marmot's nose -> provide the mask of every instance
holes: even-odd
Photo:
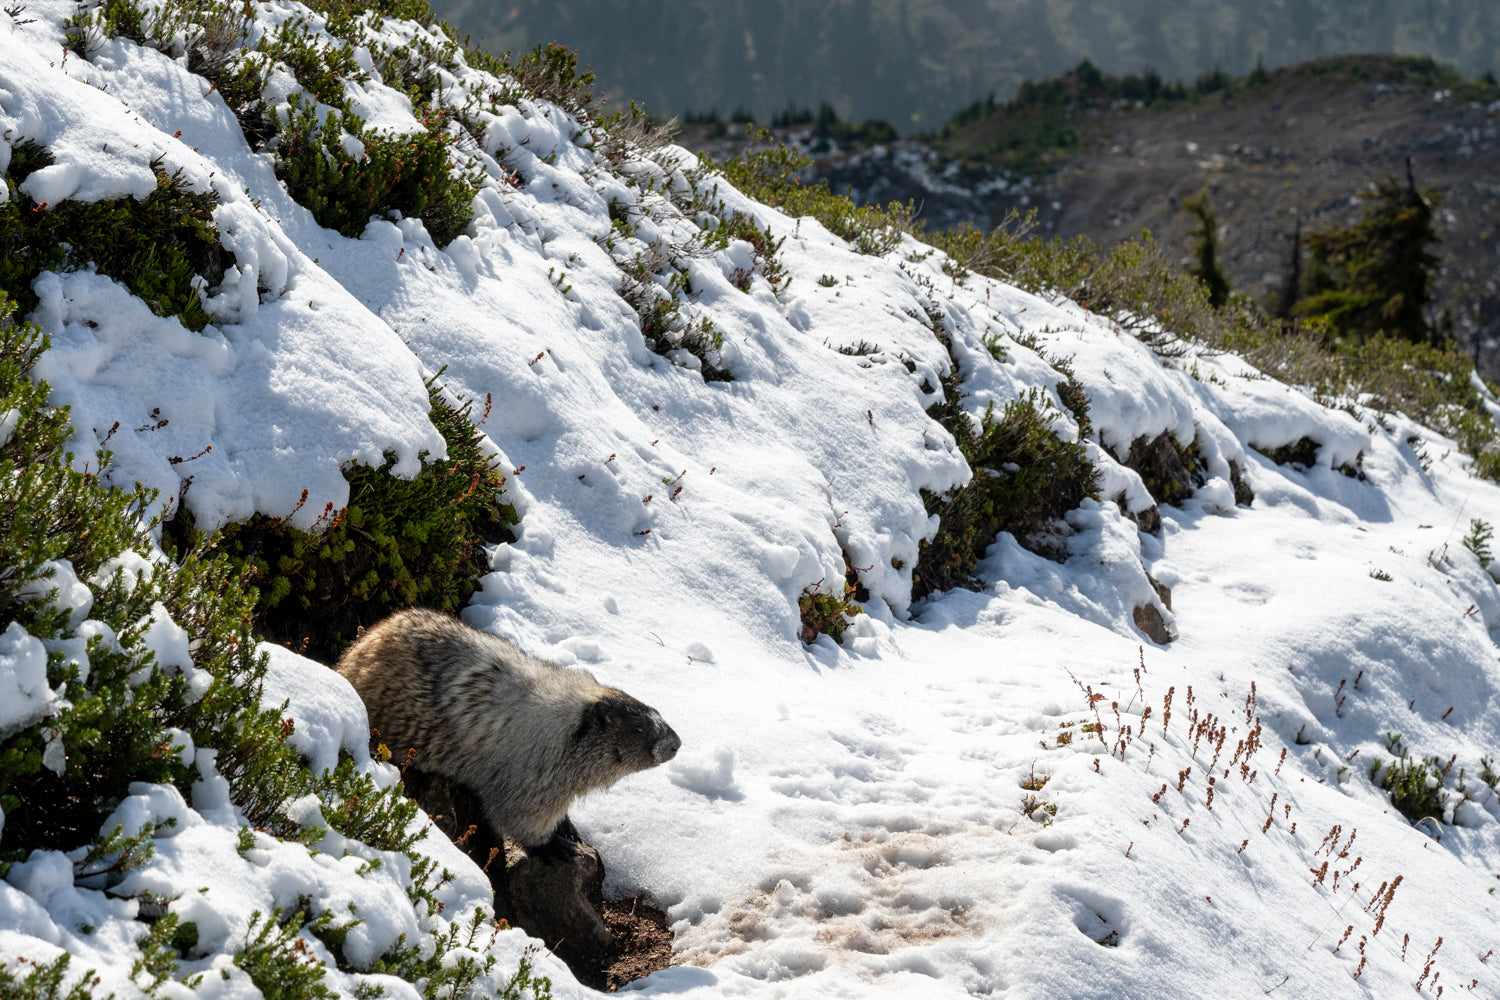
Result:
[[[673,759],[680,748],[681,741],[677,734],[669,727],[663,724],[662,728],[663,732],[659,736],[653,748],[652,754],[656,764],[661,764]]]

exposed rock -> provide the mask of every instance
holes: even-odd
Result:
[[[1122,492],[1115,497],[1115,502],[1123,516],[1137,525],[1139,531],[1146,533],[1153,534],[1159,530],[1161,526],[1159,507],[1155,504],[1141,511],[1129,511],[1125,494]]]
[[[1304,471],[1315,465],[1320,445],[1311,438],[1304,436],[1296,441],[1273,447],[1267,447],[1259,445],[1252,445],[1273,462],[1279,465],[1290,465]]]
[[[1206,480],[1200,469],[1199,451],[1196,440],[1187,446],[1180,445],[1171,432],[1167,431],[1152,439],[1142,436],[1132,442],[1128,455],[1122,460],[1122,464],[1138,472],[1156,503],[1177,506],[1192,496],[1197,487]]]
[[[507,843],[504,873],[509,899],[509,920],[542,940],[578,974],[582,967],[596,964],[600,956],[615,951],[616,940],[606,926],[598,908],[602,901],[604,869],[594,848],[580,842],[576,857],[570,860],[551,861],[531,856],[519,845]]]
[[[1148,574],[1147,579],[1157,594],[1163,605],[1168,611],[1172,611],[1171,589],[1166,585]]]
[[[1254,500],[1254,492],[1244,477],[1243,471],[1237,461],[1229,460],[1230,480],[1234,490],[1235,501],[1237,505],[1250,506]]]
[[[1133,612],[1133,619],[1136,626],[1140,631],[1154,642],[1163,645],[1169,644],[1175,637],[1160,610],[1154,603],[1147,603],[1136,607]]]

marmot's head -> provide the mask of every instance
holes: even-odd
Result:
[[[596,787],[603,786],[629,774],[656,766],[672,759],[682,744],[680,738],[663,720],[657,711],[623,692],[611,690],[584,708],[573,740],[576,753],[605,772],[597,775]]]

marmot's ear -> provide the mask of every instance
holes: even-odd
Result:
[[[607,701],[595,701],[584,708],[578,732],[580,736],[592,732],[605,732],[616,722],[615,715]]]

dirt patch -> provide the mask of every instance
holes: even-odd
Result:
[[[604,900],[602,908],[604,922],[616,940],[616,951],[602,970],[604,982],[596,987],[611,993],[626,983],[672,965],[672,936],[665,914],[642,895],[632,899]]]

